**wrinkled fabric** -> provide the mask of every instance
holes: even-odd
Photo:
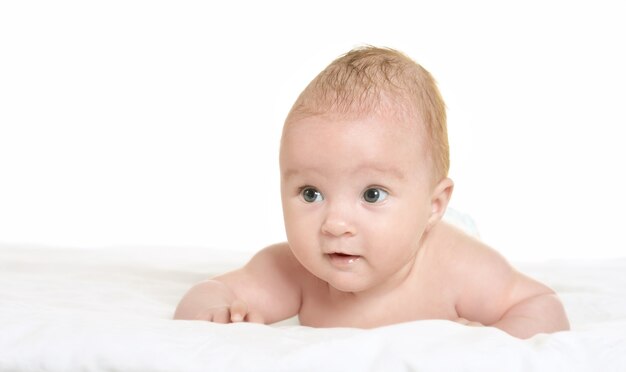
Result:
[[[176,321],[171,319],[178,300],[195,282],[237,267],[250,258],[250,254],[206,248],[184,248],[150,247],[83,249],[0,245],[0,371],[348,371],[542,371],[622,371],[626,370],[626,259],[595,261],[555,261],[517,266],[520,270],[544,282],[556,290],[564,303],[572,325],[572,331],[538,335],[528,340],[519,340],[497,329],[469,327],[442,320],[414,321],[369,330],[346,328],[317,329],[300,326],[293,320],[270,326],[244,323],[224,325],[197,321]]]

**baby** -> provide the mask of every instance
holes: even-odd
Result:
[[[432,76],[408,57],[395,50],[371,47],[354,49],[334,61],[309,84],[297,99],[285,121],[280,148],[281,193],[287,242],[270,246],[257,253],[244,267],[195,285],[183,297],[175,312],[175,319],[193,319],[224,323],[245,321],[269,324],[298,315],[301,325],[316,327],[353,327],[368,328],[422,319],[443,319],[474,326],[494,326],[520,338],[568,329],[569,325],[562,304],[550,288],[516,271],[493,249],[442,220],[453,190],[453,181],[447,177],[449,161],[445,106]]]

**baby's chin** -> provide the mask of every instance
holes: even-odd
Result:
[[[337,278],[336,274],[333,278],[324,279],[331,287],[340,292],[347,293],[352,293],[356,294],[365,291],[371,287],[371,283],[370,283],[357,275],[353,273],[346,275],[346,273],[341,273],[344,274]]]

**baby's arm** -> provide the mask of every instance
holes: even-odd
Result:
[[[267,324],[286,319],[297,314],[301,303],[301,289],[299,285],[302,268],[291,252],[287,244],[283,243],[268,247],[259,252],[242,268],[197,284],[186,293],[178,305],[174,317],[176,319],[205,320],[222,323],[234,322],[242,320]]]
[[[458,272],[457,283],[461,283],[456,309],[460,318],[499,328],[514,336],[521,338],[528,338],[538,333],[549,333],[569,329],[569,324],[563,306],[552,289],[514,270],[501,255],[473,238],[468,237],[463,239],[463,256],[468,260]]]
[[[505,331],[510,334],[520,338],[528,338],[539,333],[550,333],[569,329],[570,327],[562,304],[554,292],[549,290],[534,294],[530,294],[527,298],[514,303],[498,321],[491,325]]]

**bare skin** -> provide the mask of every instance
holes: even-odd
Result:
[[[272,323],[298,315],[302,325],[317,327],[351,327],[368,328],[421,319],[443,319],[474,326],[495,326],[519,338],[569,329],[569,324],[562,305],[551,289],[513,269],[496,251],[441,220],[451,195],[453,184],[446,176],[433,183],[436,177],[418,130],[380,115],[342,121],[335,117],[320,116],[304,118],[286,125],[281,146],[281,192],[288,243],[277,244],[261,250],[243,268],[195,285],[182,299],[175,313],[175,319],[195,319],[224,323],[242,321]]]
[[[297,261],[286,242],[263,249],[243,268],[198,284],[189,291],[177,309],[175,319],[206,320],[221,323],[244,321],[270,324],[297,315],[302,325],[316,327],[347,327],[370,328],[413,320],[440,319],[453,321],[472,326],[495,326],[523,339],[540,332],[546,333],[570,329],[562,306],[550,288],[514,270],[498,253],[447,223],[441,222],[426,237],[422,248],[401,286],[389,293],[348,293],[339,291],[313,275]],[[214,296],[217,286],[226,295],[217,301]],[[485,281],[484,264],[494,268]],[[480,267],[472,264],[477,260],[483,261]],[[196,302],[201,299],[208,301],[201,305]]]

